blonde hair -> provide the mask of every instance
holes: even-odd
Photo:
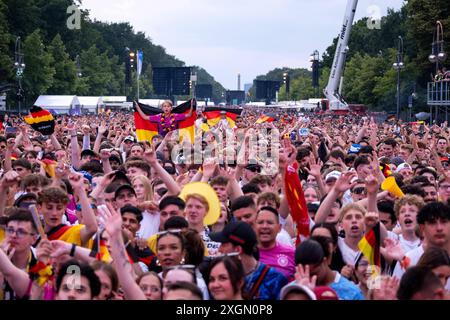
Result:
[[[186,197],[185,203],[187,204],[187,203],[190,199],[194,199],[200,201],[205,207],[207,212],[208,210],[209,212],[209,204],[204,196],[203,196],[199,194],[188,194]]]
[[[355,210],[360,212],[365,216],[367,212],[367,211],[364,207],[356,203],[350,203],[341,209],[340,214],[339,221],[341,222],[346,214],[351,210]]]
[[[164,100],[161,104],[161,109],[165,104],[169,104],[172,108],[173,106],[173,104],[171,100]]]
[[[417,206],[419,212],[421,208],[425,205],[425,204],[422,198],[416,195],[408,194],[403,197],[397,200],[394,205],[394,211],[396,215],[397,219],[398,218],[401,207],[405,205],[405,204]]]
[[[144,186],[145,193],[144,191],[144,197],[143,201],[152,201],[153,199],[153,188],[151,182],[147,177],[142,175],[138,175],[132,180],[132,184],[134,184],[136,180],[139,180]]]

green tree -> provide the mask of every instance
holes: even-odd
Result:
[[[12,71],[11,73],[13,63],[10,52],[8,47],[11,41],[11,36],[9,33],[8,27],[6,19],[6,10],[7,8],[3,0],[0,0],[0,84],[7,81],[12,75]]]
[[[87,50],[82,52],[80,56],[80,59],[83,81],[81,82],[86,84],[78,87],[77,95],[86,95],[99,96],[108,95],[111,88],[114,88],[117,82],[114,78],[112,72],[112,62],[108,57],[107,53],[102,53],[94,46],[93,46]]]
[[[54,62],[55,74],[53,83],[51,87],[48,91],[49,94],[62,95],[67,95],[74,94],[76,83],[76,67],[75,62],[71,60],[61,39],[61,37],[58,33],[52,41],[48,48],[49,53],[52,55]]]
[[[431,52],[431,45],[436,28],[436,21],[439,20],[442,22],[444,29],[445,51],[450,54],[450,6],[448,0],[409,0],[406,5],[406,9],[408,14],[407,27],[407,42],[412,42],[414,45],[409,54],[418,71],[418,82],[423,88],[430,79],[430,75],[435,73],[435,66],[428,61],[428,57]]]
[[[37,29],[26,38],[23,45],[24,58],[26,66],[23,80],[25,92],[29,101],[34,101],[39,95],[44,94],[52,86],[55,73],[55,68],[53,67],[54,61],[52,55],[47,51],[40,34],[40,30]]]

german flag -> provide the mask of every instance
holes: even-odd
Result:
[[[53,160],[48,159],[44,159],[40,161],[43,163],[43,167],[45,171],[51,178],[55,177],[55,172],[56,162]]]
[[[207,119],[207,122],[210,127],[216,126],[222,118],[222,115],[225,114],[230,128],[232,128],[236,127],[235,120],[236,122],[236,117],[242,113],[242,109],[221,108],[217,107],[207,107],[203,112],[203,113]]]
[[[60,225],[52,229],[48,232],[47,233],[48,240],[59,240],[63,241],[80,246],[82,246],[81,239],[80,230],[85,226],[80,224],[80,225],[69,226],[65,225]]]
[[[270,114],[264,114],[259,117],[256,121],[255,123],[258,124],[267,123],[271,123],[277,120],[275,114],[268,113]]]
[[[31,126],[35,130],[45,135],[50,135],[54,133],[55,125],[55,121],[53,115],[49,111],[37,106],[33,106],[30,110],[29,115],[24,117],[25,122]]]
[[[186,136],[190,139],[193,144],[195,135],[196,107],[196,99],[192,99],[178,106],[172,110],[172,113],[179,114],[185,114],[189,113],[190,108],[192,102],[194,110],[191,117],[188,118],[179,122],[177,129],[179,130],[180,142]],[[153,122],[147,121],[142,118],[135,109],[134,116],[136,129],[137,141],[146,141],[151,142],[152,137],[158,133],[158,124]],[[139,106],[145,114],[150,116],[155,115],[161,114],[161,109],[152,107],[138,102]]]
[[[378,222],[374,227],[365,234],[358,244],[358,246],[362,253],[368,260],[370,265],[375,265],[381,267],[380,243],[380,223]]]
[[[301,236],[308,237],[310,233],[310,219],[308,214],[306,202],[298,173],[298,165],[299,164],[295,163],[291,166],[287,166],[285,170],[285,192],[288,202],[293,220],[296,224],[297,228],[297,246],[301,240]]]

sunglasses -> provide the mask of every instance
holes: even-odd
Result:
[[[357,194],[364,194],[365,192],[365,187],[357,187],[353,189],[352,192],[352,193]]]
[[[171,234],[177,234],[175,235],[181,234],[182,230],[180,229],[174,229],[170,230],[167,230],[156,233],[157,238],[158,238],[164,235]]]

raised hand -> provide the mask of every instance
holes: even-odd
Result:
[[[15,171],[9,171],[5,173],[3,177],[0,181],[0,186],[4,188],[8,188],[13,186],[20,181],[20,177],[18,173]]]
[[[309,265],[304,266],[300,264],[296,267],[295,280],[298,284],[303,285],[313,290],[315,289],[317,281],[317,276],[315,275],[311,277],[310,274],[310,270]]]
[[[100,152],[100,157],[102,161],[108,160],[110,158],[111,154],[111,149],[102,149]]]
[[[79,191],[83,190],[84,186],[83,177],[83,175],[79,173],[74,173],[74,172],[70,174],[68,179],[74,191]]]
[[[368,195],[369,194],[377,193],[379,189],[379,184],[378,179],[373,175],[371,174],[367,176],[365,180],[365,184]]]
[[[107,127],[105,123],[103,121],[100,126],[98,128],[98,132],[100,135],[104,135],[106,133],[107,129]]]
[[[109,204],[98,206],[98,213],[99,219],[102,223],[110,236],[120,236],[122,229],[122,218],[119,212],[114,209],[112,205],[108,203]]]
[[[366,229],[370,229],[374,227],[379,221],[379,214],[376,212],[367,212],[365,216],[364,215],[364,220],[366,227]]]
[[[374,281],[374,285],[370,285],[375,287],[373,291],[373,300],[397,300],[397,293],[400,281],[400,280],[394,277],[384,276],[378,276]]]
[[[313,158],[314,157],[310,157],[309,166],[309,170],[306,166],[305,169],[310,175],[311,175],[315,177],[319,177],[321,176],[321,172],[322,164],[321,160],[319,158],[316,162]]]
[[[60,180],[69,175],[70,172],[69,167],[70,166],[63,162],[59,162],[55,169],[55,175],[58,180]]]
[[[211,177],[216,169],[217,165],[216,161],[214,158],[205,159],[205,160],[203,164],[203,176],[206,177]]]
[[[357,176],[356,172],[350,171],[342,174],[337,180],[334,186],[335,190],[341,193],[343,193],[352,188],[356,183],[351,181]]]
[[[149,149],[146,149],[143,155],[144,160],[146,161],[152,166],[158,163],[157,156],[156,158],[156,153],[153,148]]]
[[[386,238],[383,243],[385,247],[381,247],[380,250],[381,254],[388,260],[390,260],[401,261],[405,255],[405,253],[399,241],[391,238]]]

